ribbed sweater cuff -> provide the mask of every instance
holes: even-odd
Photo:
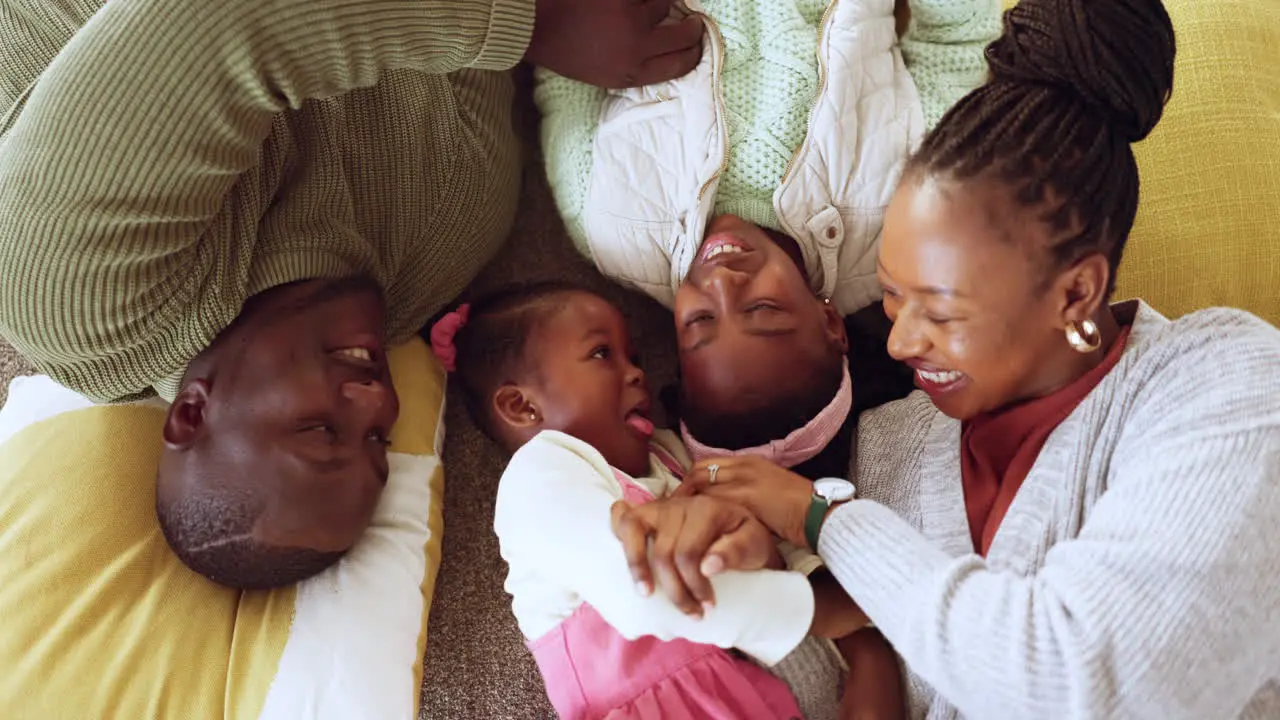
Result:
[[[493,0],[488,31],[483,46],[472,67],[479,69],[500,71],[512,68],[522,60],[530,41],[534,26],[536,0]]]
[[[891,643],[897,646],[906,639],[917,619],[911,616],[921,607],[919,603],[904,602],[904,598],[918,597],[921,588],[928,585],[931,577],[942,576],[952,559],[931,544],[913,527],[884,505],[868,500],[855,500],[834,512],[824,525],[819,541],[819,554],[845,590]]]

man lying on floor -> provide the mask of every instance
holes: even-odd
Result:
[[[661,81],[687,73],[699,56],[699,23],[658,27],[670,0],[637,4],[576,0],[468,0],[464,2],[239,0],[218,3],[84,0],[60,4],[57,18],[44,3],[19,1],[23,7],[0,24],[0,42],[8,51],[0,82],[0,333],[45,374],[98,402],[124,401],[156,393],[171,401],[158,482],[158,512],[166,537],[184,563],[222,584],[264,588],[302,580],[335,562],[364,531],[387,476],[386,440],[399,408],[387,368],[384,347],[408,338],[467,284],[504,239],[516,208],[520,157],[511,125],[512,80],[503,72],[525,58],[591,82],[614,85]],[[591,53],[575,40],[584,31],[607,38]]]

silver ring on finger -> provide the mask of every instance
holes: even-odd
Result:
[[[717,474],[720,468],[719,464],[710,464],[707,468],[709,475],[709,484],[714,485],[717,481]]]

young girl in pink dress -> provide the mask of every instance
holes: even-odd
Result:
[[[619,499],[640,504],[672,492],[689,460],[673,433],[656,430],[649,418],[650,398],[643,371],[636,367],[625,321],[613,305],[592,293],[567,286],[547,284],[511,289],[448,315],[432,329],[432,347],[460,384],[473,418],[486,433],[514,455],[499,485],[495,521],[502,554],[510,566],[506,589],[512,594],[514,614],[542,673],[552,705],[562,718],[743,719],[771,720],[801,716],[788,686],[760,666],[778,663],[808,635],[814,615],[814,593],[802,573],[769,570],[722,574],[713,580],[717,602],[698,619],[688,617],[662,596],[644,594],[632,583],[623,551],[611,528],[611,508]]]

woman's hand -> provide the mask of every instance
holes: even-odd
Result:
[[[813,485],[809,480],[758,456],[736,456],[700,461],[693,466],[673,496],[704,495],[734,502],[744,507],[776,535],[800,547],[806,547],[805,522],[813,494]],[[716,465],[714,481],[710,469]]]
[[[686,614],[701,616],[704,607],[714,605],[714,593],[707,578],[728,569],[753,570],[764,568],[777,553],[774,539],[767,528],[757,520],[742,505],[708,496],[666,498],[639,505],[619,501],[612,506],[613,532],[623,544],[628,564],[639,591],[647,596],[657,588]]]

